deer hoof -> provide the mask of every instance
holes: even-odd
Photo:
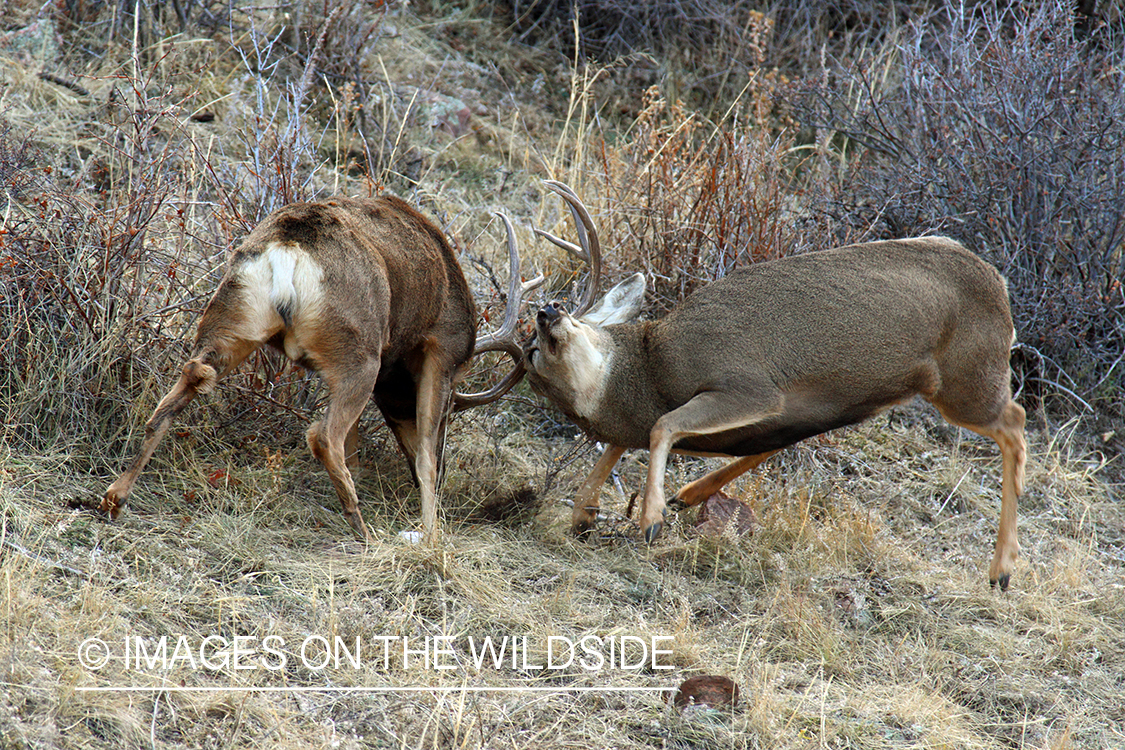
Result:
[[[111,520],[116,520],[122,512],[123,504],[114,494],[107,494],[101,501],[96,510],[104,514]]]
[[[595,525],[592,521],[585,519],[581,519],[572,523],[571,532],[576,537],[588,541],[592,540],[593,536],[593,532]]]
[[[366,544],[373,544],[374,540],[367,528],[361,516],[358,512],[352,513],[345,512],[348,522],[352,527],[355,534],[358,539]]]
[[[992,563],[989,569],[989,579],[991,588],[999,587],[1001,591],[1007,591],[1010,581],[1011,573],[1018,555],[1018,545],[1009,547],[1002,551],[998,549],[994,556]]]
[[[681,512],[689,507],[687,503],[677,496],[667,501],[667,509],[677,513]]]
[[[593,539],[593,532],[596,526],[598,507],[589,507],[575,512],[572,516],[571,532],[576,537],[589,541]]]
[[[646,543],[651,544],[661,535],[664,524],[661,522],[656,522],[643,531]]]

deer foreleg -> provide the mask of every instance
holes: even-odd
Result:
[[[572,532],[579,537],[586,534],[594,527],[600,505],[600,489],[626,449],[620,446],[608,445],[591,472],[576,493],[572,514]]]
[[[661,533],[667,509],[664,490],[664,476],[669,452],[679,440],[694,435],[713,434],[737,429],[760,421],[781,411],[783,403],[782,395],[769,387],[764,386],[755,393],[710,391],[699,394],[682,406],[661,416],[650,433],[650,459],[640,523],[646,541],[652,543]]]

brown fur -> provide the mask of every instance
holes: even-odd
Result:
[[[477,312],[460,267],[442,232],[405,202],[391,196],[372,200],[342,198],[286,206],[265,219],[232,255],[227,271],[199,323],[195,346],[180,378],[149,419],[139,454],[124,474],[110,486],[99,508],[116,518],[139,475],[174,417],[199,393],[205,392],[263,344],[270,344],[324,377],[330,394],[324,417],[308,429],[308,445],[329,473],[349,522],[361,538],[370,539],[359,509],[349,464],[354,466],[358,418],[372,395],[394,433],[421,488],[423,524],[428,533],[436,526],[436,487],[444,432],[454,384],[473,352]]]
[[[1024,410],[1011,399],[1008,357],[1014,335],[1005,280],[991,267],[951,239],[934,237],[851,246],[752,265],[700,289],[662,320],[608,326],[591,331],[550,307],[540,312],[537,339],[528,359],[529,381],[593,437],[610,446],[576,497],[572,526],[579,534],[590,528],[596,515],[599,489],[624,448],[647,448],[652,453],[640,524],[650,542],[660,533],[665,512],[663,477],[668,451],[746,457],[681,489],[671,503],[677,509],[696,504],[773,453],[804,438],[861,421],[918,394],[932,402],[948,421],[996,439],[1004,458],[1001,523],[989,577],[1006,589],[1017,552],[1015,499],[1021,493],[1026,452],[1023,434]],[[579,390],[558,362],[568,347],[589,343],[608,364],[596,407],[582,409]]]

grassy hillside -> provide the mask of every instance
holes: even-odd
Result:
[[[0,748],[1123,748],[1125,740],[1125,525],[1121,372],[1125,324],[1120,179],[1125,140],[1119,10],[1074,17],[1053,3],[1030,4],[1023,14],[951,17],[923,2],[849,3],[826,15],[813,3],[633,4],[589,0],[573,24],[568,4],[384,3],[229,5],[201,2],[102,5],[9,3],[0,16],[0,293]],[[947,424],[919,403],[794,447],[727,489],[755,510],[753,534],[708,533],[688,511],[649,548],[626,514],[643,483],[647,454],[628,452],[602,496],[608,519],[592,544],[572,539],[567,504],[598,452],[523,385],[499,403],[455,416],[448,438],[440,541],[414,546],[398,535],[419,525],[419,498],[392,436],[372,408],[362,422],[360,501],[376,544],[357,543],[322,467],[306,451],[303,432],[324,406],[318,378],[263,353],[191,407],[163,442],[117,523],[90,510],[131,456],[152,408],[174,379],[229,248],[270,211],[293,200],[391,191],[420,206],[454,242],[489,328],[501,307],[505,260],[499,209],[514,218],[527,266],[548,274],[551,295],[569,294],[581,268],[534,238],[532,224],[568,237],[574,230],[541,179],[567,180],[588,203],[603,235],[609,281],[640,268],[650,274],[649,316],[735,266],[846,241],[938,231],[958,237],[1009,275],[1020,341],[1013,360],[1018,398],[1029,408],[1027,485],[1020,503],[1021,560],[1008,593],[989,590],[986,573],[1000,511],[1000,456],[995,444]],[[673,709],[665,699],[686,677],[729,675],[742,692],[735,710]],[[699,477],[715,461],[678,457],[669,464],[669,488]],[[961,76],[944,94],[931,86]]]

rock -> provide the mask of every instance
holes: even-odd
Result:
[[[677,690],[672,699],[673,705],[682,711],[696,707],[733,710],[737,705],[739,698],[739,687],[730,678],[713,675],[704,675],[690,678],[684,681]]]
[[[757,521],[756,515],[750,506],[737,498],[718,492],[707,499],[700,507],[695,526],[698,533],[707,536],[722,536],[725,532],[738,537],[750,536]]]

